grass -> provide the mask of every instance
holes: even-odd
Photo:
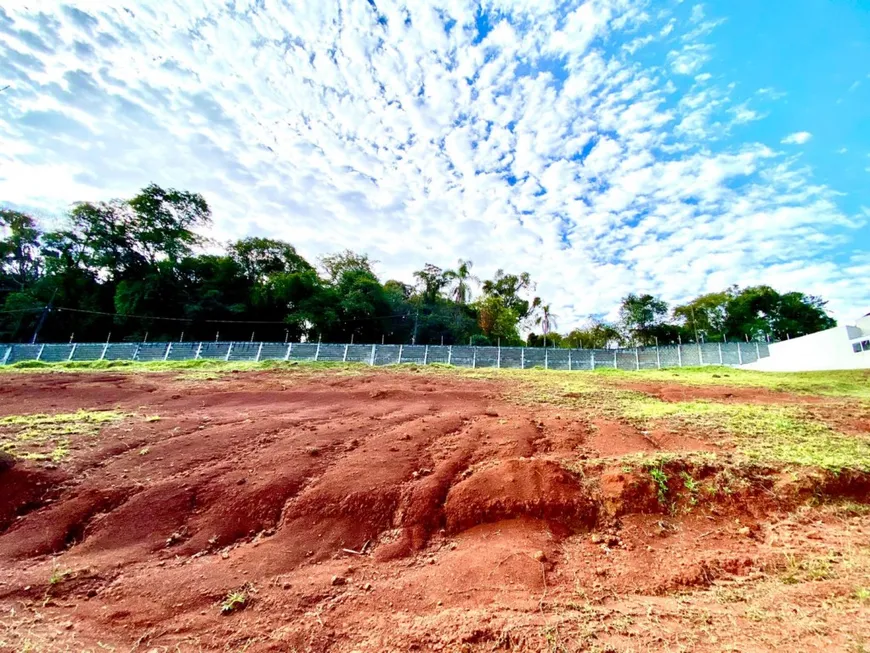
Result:
[[[709,402],[705,401],[667,402],[643,396],[622,402],[621,410],[623,417],[644,427],[663,426],[682,432],[708,434],[722,433],[732,440],[737,450],[752,461],[814,466],[837,472],[848,469],[870,472],[870,439],[841,435],[814,418],[800,406],[792,406]]]
[[[829,580],[837,577],[836,571],[834,567],[835,561],[830,558],[823,557],[800,559],[793,555],[789,554],[785,556],[785,567],[780,576],[780,580],[786,584],[794,584],[806,582]]]
[[[226,361],[219,359],[200,359],[196,360],[168,361],[131,361],[127,360],[97,361],[48,362],[38,361],[23,361],[9,365],[0,366],[0,373],[30,372],[79,372],[112,370],[122,372],[156,372],[198,370],[211,370],[220,372],[249,371],[301,368],[343,369],[368,368],[365,363],[343,363],[339,361],[293,361],[271,360],[259,362],[247,361]]]
[[[865,370],[804,373],[764,373],[721,367],[676,368],[660,370],[627,371],[608,369],[576,371],[459,368],[436,364],[425,366],[414,364],[371,369],[365,363],[264,361],[260,363],[211,360],[142,362],[112,361],[49,363],[31,361],[0,367],[0,372],[12,373],[25,371],[72,372],[107,370],[136,373],[159,372],[178,372],[183,380],[214,380],[231,373],[264,370],[310,373],[320,371],[343,374],[383,373],[391,374],[396,372],[516,381],[509,392],[519,403],[547,403],[580,409],[592,417],[628,421],[644,430],[659,428],[691,433],[731,446],[751,461],[813,466],[835,471],[846,469],[870,471],[870,441],[838,433],[798,405],[748,404],[707,401],[666,402],[619,385],[628,382],[666,382],[694,386],[714,385],[763,388],[798,393],[854,399],[862,403],[870,398],[870,374]],[[62,459],[68,454],[65,441],[59,441],[55,450],[39,454],[52,459]]]
[[[49,414],[14,415],[0,418],[0,451],[21,459],[60,462],[68,456],[74,438],[97,436],[105,425],[118,422],[130,416],[116,411],[92,411],[80,410],[73,413]]]
[[[220,610],[222,614],[227,615],[241,610],[248,606],[251,600],[251,596],[253,589],[249,583],[241,588],[229,592],[220,605]]]
[[[629,371],[604,368],[592,371],[569,371],[533,369],[462,368],[436,363],[425,366],[410,363],[402,366],[387,366],[379,369],[398,369],[433,373],[462,374],[468,376],[486,378],[516,378],[528,381],[542,381],[551,386],[560,386],[569,391],[618,384],[622,382],[667,382],[693,386],[707,386],[712,385],[763,388],[794,393],[857,398],[870,400],[870,372],[863,370],[793,373],[760,372],[719,366],[673,368],[654,370]],[[333,361],[290,361],[272,360],[260,362],[224,361],[218,358],[180,361],[76,361],[52,363],[37,361],[24,361],[0,367],[0,372],[11,373],[22,371],[74,371],[107,370],[146,372],[190,370],[238,371],[287,368],[296,366],[340,369],[369,368],[366,363],[345,363]]]
[[[547,372],[537,375],[525,375],[526,383],[514,384],[509,397],[520,403],[542,403],[568,406],[584,413],[591,419],[601,418],[629,422],[642,431],[663,430],[692,435],[731,448],[752,462],[819,467],[834,472],[851,469],[870,473],[870,439],[841,434],[819,420],[803,405],[756,404],[697,400],[678,402],[664,401],[645,393],[618,386],[621,380],[641,381],[653,378],[675,377],[679,380],[741,385],[734,380],[756,382],[764,373],[727,370],[728,379],[722,377],[723,368],[684,368],[679,370],[627,372],[611,370],[592,373]],[[836,387],[837,396],[865,396],[870,390],[869,376],[863,371],[840,373],[820,373],[797,375],[796,386],[818,392]],[[773,386],[781,382],[777,379],[787,375],[775,375],[770,379]],[[513,371],[500,371],[497,375],[516,375]]]

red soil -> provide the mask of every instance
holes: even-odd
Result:
[[[56,470],[21,464],[0,468],[0,606],[11,616],[0,619],[0,648],[36,642],[39,650],[97,650],[97,644],[140,650],[348,651],[541,649],[548,645],[542,630],[563,622],[567,604],[581,599],[628,609],[616,595],[656,596],[762,570],[781,554],[772,539],[778,506],[766,488],[668,516],[649,477],[615,466],[578,474],[567,470],[584,459],[642,451],[716,449],[701,437],[640,433],[628,424],[603,422],[593,425],[567,410],[505,404],[499,384],[453,377],[375,371],[359,376],[311,376],[274,373],[241,374],[209,382],[154,375],[22,375],[0,388],[0,415],[107,408],[161,418],[154,422],[132,419],[106,428],[97,440],[73,446],[71,458]],[[868,534],[865,520],[850,530],[837,522],[817,524],[821,539],[855,543]],[[223,617],[219,605],[229,592],[245,587],[251,599],[247,608]],[[833,649],[802,640],[802,650],[832,650],[847,643],[855,621],[844,617],[842,630],[832,630]],[[635,637],[642,650],[673,650],[673,641]]]

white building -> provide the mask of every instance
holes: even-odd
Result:
[[[870,312],[852,326],[846,325],[769,345],[770,356],[744,366],[742,368],[764,371],[810,371],[856,369],[870,369]]]

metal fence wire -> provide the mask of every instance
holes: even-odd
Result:
[[[589,370],[603,368],[633,370],[712,365],[736,366],[754,362],[769,355],[768,344],[761,342],[737,343],[701,343],[669,346],[610,349],[556,349],[509,347],[494,347],[309,343],[226,342],[151,342],[147,343],[108,343],[22,344],[0,345],[0,364],[12,364],[27,361],[56,362],[95,361],[168,361],[213,360],[258,362],[263,361],[309,361],[354,362],[377,366],[412,363],[422,365],[443,364],[475,368],[499,368],[573,370]]]

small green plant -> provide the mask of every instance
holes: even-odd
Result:
[[[680,473],[684,486],[690,494],[689,499],[690,506],[696,506],[698,502],[698,495],[701,485],[698,481],[694,479],[691,475],[684,471]]]
[[[803,582],[818,581],[828,580],[836,577],[836,572],[830,559],[826,558],[819,558],[799,559],[792,554],[785,555],[785,567],[781,577],[782,582],[786,584],[795,584]]]
[[[870,604],[870,588],[866,587],[861,587],[856,589],[854,595],[856,599],[860,602],[864,604]]]
[[[658,500],[661,505],[667,505],[668,485],[668,477],[662,468],[658,467],[650,470],[650,475],[656,487]]]
[[[58,585],[66,578],[72,574],[71,570],[61,568],[54,560],[52,568],[52,572],[49,578],[49,585],[54,586]]]
[[[239,589],[229,592],[221,604],[220,609],[222,614],[227,615],[241,610],[248,606],[251,600],[251,596],[253,589],[249,583]]]

